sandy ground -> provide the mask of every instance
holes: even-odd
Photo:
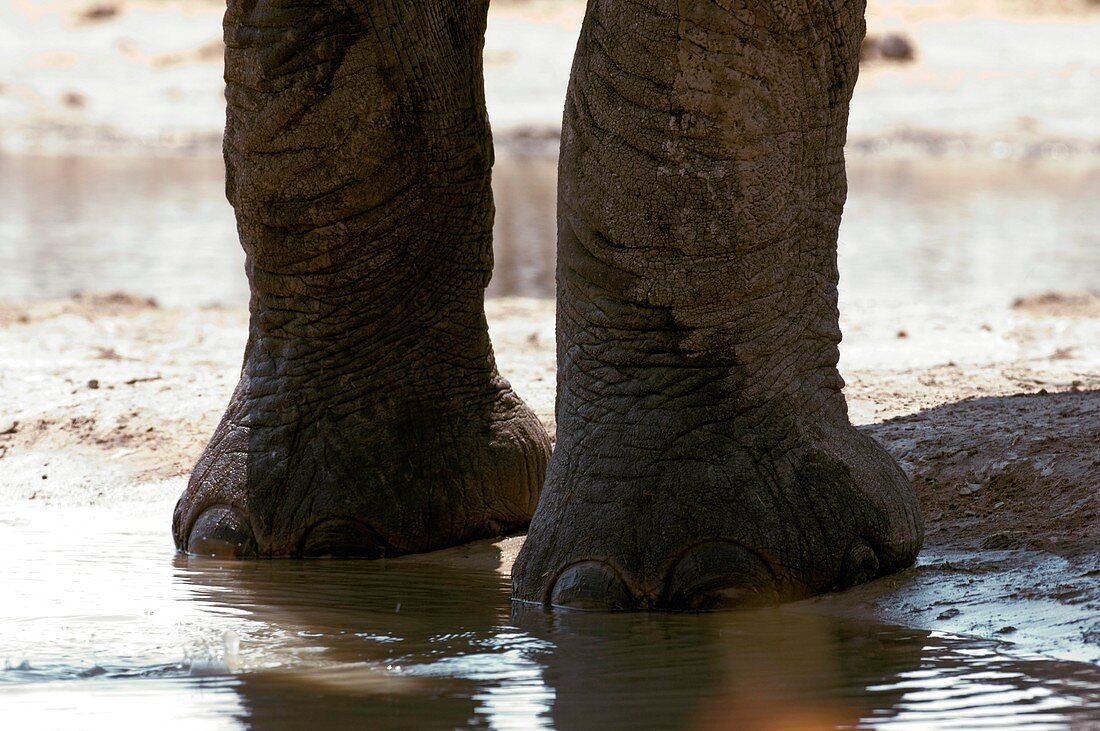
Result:
[[[851,111],[850,150],[880,153],[975,154],[999,158],[1059,158],[1075,154],[1100,154],[1100,44],[1095,42],[1100,24],[1100,3],[1089,0],[869,0],[867,15],[870,35],[901,34],[916,52],[912,62],[870,61],[863,65]],[[221,28],[222,0],[0,0],[0,151],[96,154],[217,153],[224,119]],[[569,69],[584,6],[583,0],[492,0],[485,47],[486,104],[499,141],[554,138],[559,124]]]
[[[896,324],[907,316],[878,309],[847,315],[844,372],[853,421],[884,443],[914,479],[927,519],[927,545],[916,568],[855,590],[804,603],[813,610],[877,617],[900,624],[1009,640],[1028,650],[1100,663],[1100,368],[1100,297],[1065,293],[1033,297],[976,319],[951,313],[927,315],[900,338]],[[60,507],[79,505],[124,506],[139,501],[171,501],[181,490],[236,381],[248,315],[239,309],[165,309],[144,298],[115,294],[50,301],[0,303],[0,390],[5,400],[0,431],[0,507],[12,513],[32,501]],[[487,306],[501,369],[553,430],[553,303],[545,300],[497,299]]]

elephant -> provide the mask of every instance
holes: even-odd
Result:
[[[173,533],[178,550],[226,557],[382,557],[424,551],[530,528],[511,575],[515,601],[589,610],[699,610],[785,601],[843,588],[912,566],[923,541],[922,519],[914,490],[899,464],[849,422],[839,361],[837,234],[846,195],[844,151],[848,113],[864,31],[864,0],[589,0],[571,71],[561,132],[558,186],[556,444],[496,368],[482,305],[492,266],[492,138],[485,107],[481,56],[489,0],[229,0],[225,18],[226,194],[235,211],[251,291],[249,331],[239,383],[174,512]]]

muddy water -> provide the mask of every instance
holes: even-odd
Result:
[[[934,301],[937,305],[1004,306],[1018,295],[1045,289],[1087,289],[1100,287],[1100,217],[1094,204],[1100,197],[1100,165],[1094,162],[1009,162],[895,161],[863,158],[849,163],[850,191],[841,237],[842,301],[849,305]],[[0,297],[60,297],[81,290],[128,290],[152,296],[167,304],[245,304],[248,295],[231,211],[223,199],[221,162],[207,159],[119,159],[0,157]],[[519,155],[501,150],[494,174],[498,211],[495,236],[496,269],[488,295],[554,296],[555,161],[551,158]]]
[[[0,708],[26,728],[121,727],[240,728],[359,727],[387,729],[482,728],[504,729],[724,728],[1077,728],[1100,722],[1100,668],[1018,654],[993,642],[821,616],[810,606],[704,615],[606,615],[548,611],[511,605],[502,551],[488,543],[428,557],[385,561],[225,562],[175,557],[163,522],[171,503],[162,499],[145,506],[67,509],[25,508],[0,520],[0,587]]]

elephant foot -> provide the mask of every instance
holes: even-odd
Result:
[[[482,42],[488,3],[368,3],[229,0],[226,10],[226,194],[235,211],[250,287],[250,334],[239,384],[175,511],[173,533],[180,550],[229,556],[383,556],[432,550],[516,529],[528,523],[542,486],[550,442],[538,421],[496,371],[482,303],[492,270],[492,141],[482,92]]]
[[[392,382],[379,379],[371,390],[344,380],[343,388],[318,391],[315,375],[308,387],[303,380],[265,378],[246,360],[245,373],[216,432],[200,459],[174,512],[173,533],[177,548],[188,553],[224,557],[311,557],[330,556],[376,558],[427,551],[521,529],[530,519],[539,496],[550,449],[548,437],[535,416],[499,376],[492,373],[449,387],[416,382],[416,364]],[[409,379],[423,393],[410,393]]]
[[[728,442],[722,446],[702,436],[686,458],[683,438],[668,441],[664,450],[618,447],[591,432],[582,440],[560,434],[543,497],[513,571],[513,596],[517,600],[577,609],[602,610],[666,609],[687,611],[750,606],[795,599],[851,586],[912,565],[921,544],[923,530],[915,494],[903,472],[878,444],[847,425],[829,429],[797,427],[781,451],[763,455]],[[628,474],[618,476],[608,467],[614,460],[632,464]]]

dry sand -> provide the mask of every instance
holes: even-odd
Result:
[[[1007,639],[1033,651],[1100,663],[1100,368],[1100,297],[1084,294],[1048,294],[975,319],[926,314],[900,338],[896,324],[907,316],[878,310],[847,315],[844,371],[853,420],[886,445],[914,480],[927,518],[927,544],[917,567],[859,589],[803,603],[810,609],[876,617],[904,625]],[[218,419],[237,376],[248,316],[241,309],[164,309],[144,298],[115,293],[53,301],[0,303],[0,391],[6,396],[0,431],[0,504],[13,513],[32,500],[59,508],[91,504],[122,507],[137,502],[164,503],[165,538],[168,542],[169,508]],[[490,299],[488,313],[501,369],[553,430],[553,302],[545,300]],[[935,353],[935,359],[905,355]]]
[[[1059,158],[1074,154],[1100,154],[1100,45],[1096,41],[1100,20],[1100,3],[1089,0],[869,0],[867,15],[870,34],[899,33],[913,43],[916,58],[910,63],[880,62],[864,64],[851,108],[850,149],[871,152],[993,155],[998,158]],[[86,154],[217,153],[224,117],[221,26],[223,0],[0,0],[0,151]],[[559,124],[569,69],[584,8],[584,0],[492,0],[485,47],[486,104],[498,139],[553,136]]]

